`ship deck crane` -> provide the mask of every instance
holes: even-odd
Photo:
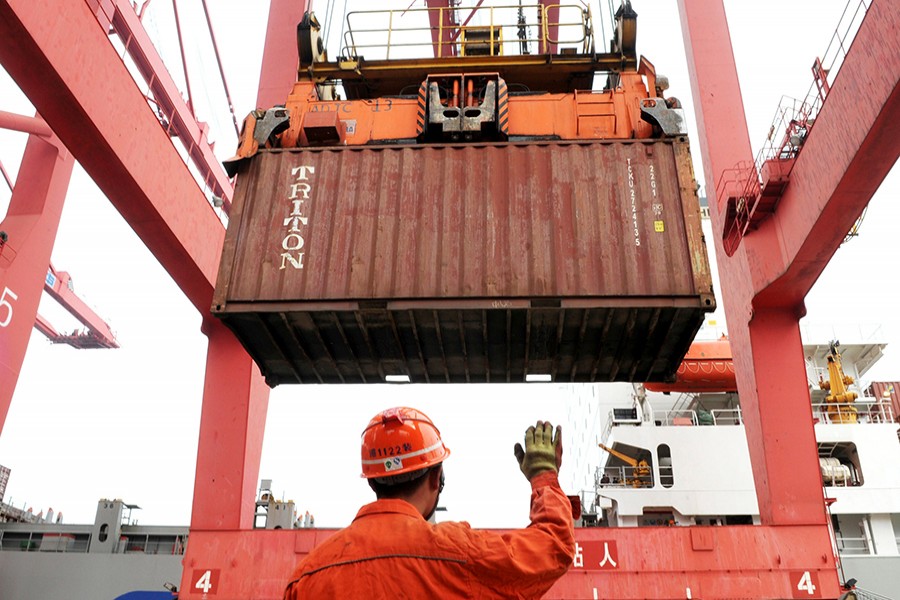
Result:
[[[857,408],[853,405],[859,394],[848,389],[848,386],[854,383],[854,378],[843,372],[841,355],[838,349],[840,343],[836,340],[831,342],[829,352],[827,356],[828,372],[828,380],[826,381],[820,378],[819,385],[820,389],[826,390],[828,394],[825,399],[829,420],[834,423],[857,423]]]
[[[645,487],[652,484],[651,473],[651,467],[647,460],[642,458],[638,459],[618,451],[599,442],[598,446],[613,456],[619,459],[632,467],[633,476],[625,479],[626,483],[634,487]]]

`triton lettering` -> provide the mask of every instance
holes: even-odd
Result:
[[[281,264],[280,269],[285,269],[289,263],[294,269],[303,269],[304,249],[305,242],[304,236],[305,228],[308,224],[308,217],[305,213],[305,205],[313,186],[309,182],[309,175],[315,174],[315,168],[307,165],[291,168],[291,173],[293,180],[290,185],[290,195],[288,196],[290,212],[283,220],[283,225],[286,229],[281,244]]]

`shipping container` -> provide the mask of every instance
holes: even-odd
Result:
[[[407,376],[411,382],[521,382],[534,377],[560,381],[659,381],[673,376],[707,312],[715,308],[695,181],[685,138],[646,141],[505,143],[471,145],[350,147],[261,151],[239,173],[212,309],[239,337],[270,383],[384,382],[388,376]]]

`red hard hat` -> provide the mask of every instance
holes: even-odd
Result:
[[[384,411],[373,417],[362,434],[362,476],[368,479],[394,476],[431,467],[442,462],[450,455],[450,451],[442,442],[439,431],[428,416],[416,409],[405,407],[396,407]]]

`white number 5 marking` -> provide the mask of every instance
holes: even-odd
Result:
[[[0,322],[0,327],[7,327],[11,321],[13,314],[13,307],[10,301],[6,300],[8,296],[12,301],[17,300],[17,295],[13,292],[8,287],[4,287],[2,294],[0,294],[0,309],[6,308],[5,317]]]

